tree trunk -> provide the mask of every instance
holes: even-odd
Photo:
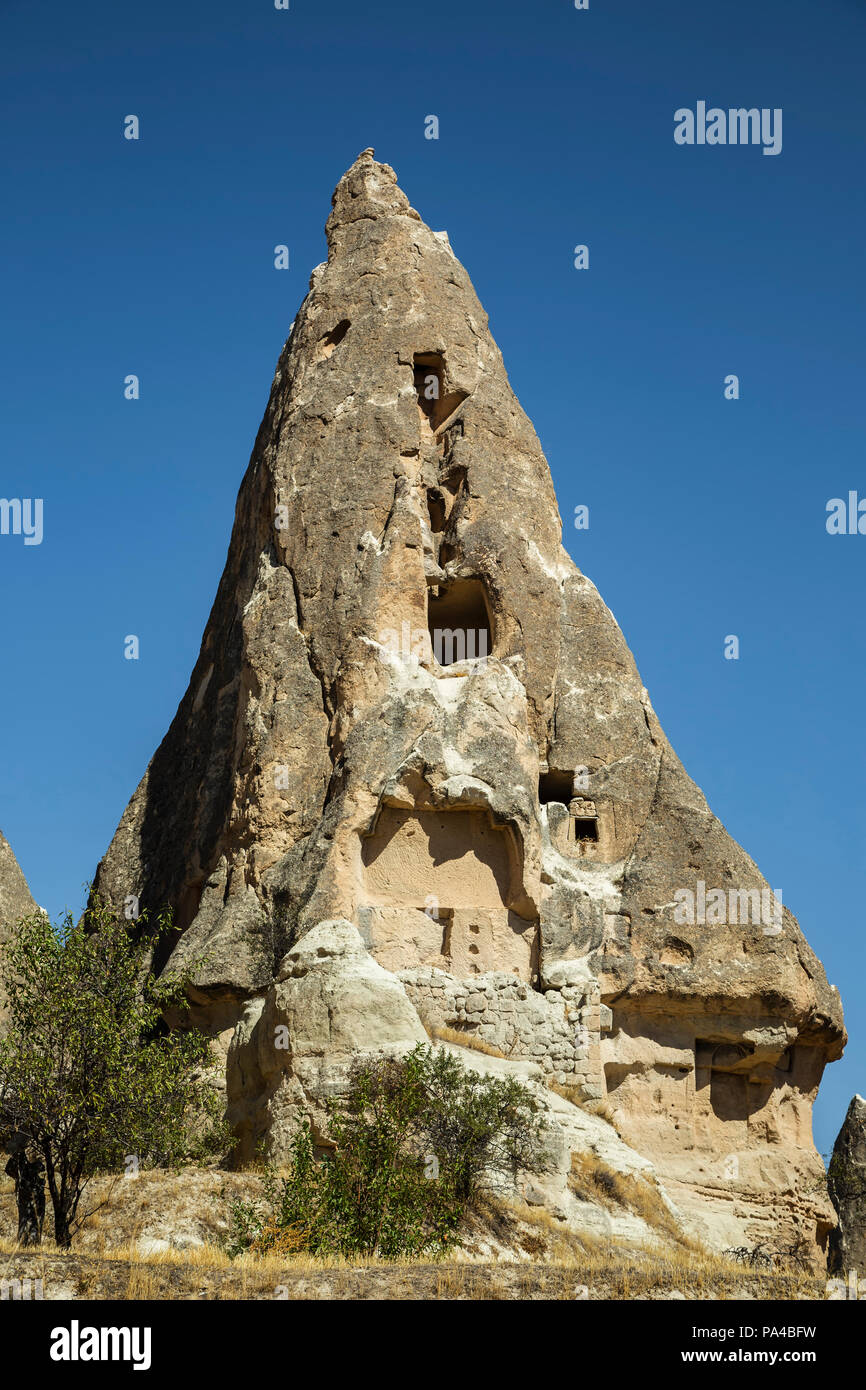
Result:
[[[40,1158],[29,1159],[25,1150],[19,1150],[10,1160],[6,1167],[6,1173],[14,1178],[18,1218],[18,1243],[23,1246],[35,1246],[41,1243],[45,1211],[44,1167]]]
[[[58,1211],[56,1207],[54,1212],[55,1242],[61,1248],[68,1249],[72,1244],[71,1232],[66,1213]]]

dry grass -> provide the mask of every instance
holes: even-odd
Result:
[[[667,1242],[664,1246],[628,1247],[613,1239],[571,1232],[545,1209],[489,1196],[476,1203],[467,1226],[464,1248],[444,1260],[320,1257],[288,1248],[259,1254],[250,1251],[232,1260],[221,1246],[231,1196],[255,1197],[262,1185],[259,1176],[204,1170],[141,1174],[136,1181],[107,1183],[95,1193],[106,1201],[88,1220],[70,1250],[60,1250],[49,1240],[35,1252],[18,1250],[14,1222],[4,1218],[0,1240],[0,1278],[43,1279],[47,1297],[91,1299],[347,1299],[358,1300],[451,1299],[573,1299],[584,1286],[595,1299],[662,1298],[675,1288],[690,1298],[734,1298],[746,1291],[758,1299],[822,1298],[823,1279],[807,1273],[751,1270],[687,1244],[671,1230],[669,1214],[654,1183],[605,1170],[605,1164],[583,1157],[573,1165],[572,1185],[599,1205],[613,1204],[638,1214]],[[140,1244],[143,1235],[170,1238],[178,1233],[194,1233],[201,1244],[156,1250]],[[10,1185],[5,1184],[0,1199],[6,1218],[15,1213]]]
[[[546,1088],[558,1095],[563,1099],[576,1106],[585,1108],[585,1104],[581,1092],[577,1087],[566,1084],[561,1084],[551,1077],[546,1078]]]
[[[571,1169],[569,1177],[569,1189],[581,1200],[598,1202],[609,1209],[628,1206],[627,1193],[623,1174],[617,1172],[591,1152],[585,1153],[573,1152],[571,1158]]]
[[[569,1187],[579,1199],[597,1202],[609,1209],[624,1208],[640,1218],[667,1242],[679,1247],[697,1252],[700,1248],[683,1233],[668,1207],[654,1178],[619,1172],[611,1168],[592,1153],[572,1153]]]
[[[547,1089],[551,1090],[562,1098],[592,1115],[602,1119],[611,1126],[620,1138],[624,1138],[620,1125],[619,1112],[613,1107],[608,1099],[586,1100],[578,1087],[557,1082],[552,1078],[547,1078],[546,1083]]]
[[[135,1246],[98,1257],[46,1246],[38,1252],[18,1252],[10,1242],[1,1242],[3,1277],[41,1277],[47,1289],[65,1287],[68,1297],[135,1300],[160,1299],[317,1299],[571,1300],[589,1290],[589,1297],[607,1299],[664,1298],[676,1289],[688,1298],[731,1299],[747,1292],[757,1299],[822,1298],[823,1281],[807,1274],[748,1271],[726,1259],[697,1250],[660,1251],[647,1248],[623,1248],[612,1240],[579,1236],[564,1230],[547,1212],[515,1203],[496,1202],[501,1227],[509,1227],[516,1246],[524,1252],[522,1260],[447,1261],[316,1258],[306,1253],[291,1256],[245,1255],[232,1261],[216,1246],[143,1255]]]
[[[499,1199],[498,1204],[516,1225],[532,1228],[547,1240],[543,1268],[555,1278],[557,1271],[575,1271],[585,1284],[598,1287],[601,1297],[620,1299],[658,1296],[675,1289],[689,1297],[725,1300],[740,1297],[744,1289],[759,1299],[823,1298],[823,1277],[802,1270],[748,1271],[728,1257],[711,1253],[696,1243],[678,1236],[680,1244],[670,1247],[624,1244],[608,1236],[601,1237],[567,1231],[546,1210]],[[631,1196],[650,1225],[667,1227],[671,1217],[658,1192],[643,1180],[625,1179],[624,1194]]]
[[[233,1198],[255,1199],[261,1193],[262,1177],[256,1172],[230,1172],[214,1167],[190,1167],[178,1171],[144,1170],[135,1178],[108,1176],[96,1178],[88,1185],[82,1200],[83,1220],[73,1239],[76,1250],[97,1255],[133,1245],[139,1240],[168,1239],[185,1234],[190,1245],[207,1244],[218,1246],[227,1231],[229,1202]],[[0,1236],[13,1241],[18,1227],[13,1183],[0,1184]],[[54,1233],[49,1205],[46,1221],[46,1236]]]
[[[584,1101],[582,1106],[587,1112],[604,1120],[614,1128],[619,1133],[618,1125],[619,1121],[619,1116],[617,1111],[607,1099]]]
[[[428,1030],[431,1037],[467,1048],[496,1058],[507,1059],[507,1054],[484,1040],[472,1034],[456,1029],[444,1026],[436,1026]]]

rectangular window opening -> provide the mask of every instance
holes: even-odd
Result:
[[[540,804],[548,804],[552,802],[558,802],[567,806],[573,797],[573,772],[550,770],[540,775],[538,796]]]
[[[575,817],[573,821],[574,831],[574,839],[579,842],[598,842],[598,817]]]
[[[483,584],[475,579],[462,579],[439,585],[437,594],[428,591],[428,622],[434,656],[441,667],[467,660],[483,660],[493,653],[493,635],[491,618]]]

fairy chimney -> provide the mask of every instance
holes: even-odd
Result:
[[[515,397],[480,303],[444,232],[430,231],[398,186],[393,170],[365,150],[337,185],[327,226],[328,261],[317,267],[277,365],[269,402],[239,494],[229,553],[188,689],[99,866],[95,888],[118,902],[133,897],[153,911],[171,904],[180,934],[173,962],[204,960],[194,979],[199,1020],[230,1043],[229,1091],[238,1124],[270,1135],[306,1098],[263,1034],[309,967],[303,939],[329,923],[321,956],[344,952],[365,992],[367,1042],[381,1001],[390,1041],[414,1035],[377,970],[451,1027],[481,1027],[466,1005],[466,982],[486,982],[484,1026],[510,1056],[533,1056],[587,1099],[607,1099],[626,1138],[665,1170],[687,1208],[730,1245],[744,1228],[763,1236],[767,1221],[800,1224],[820,1249],[833,1222],[832,1209],[811,1194],[820,1165],[811,1140],[811,1107],[825,1063],[839,1055],[844,1041],[841,1004],[793,917],[711,811],[664,735],[620,629],[592,583],[567,555],[549,468],[534,430]],[[246,1059],[232,1081],[231,1055]],[[327,1036],[312,1049],[327,1060]]]

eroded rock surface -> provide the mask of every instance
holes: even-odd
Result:
[[[37,910],[37,906],[31,894],[23,873],[7,840],[0,831],[0,932],[11,923]]]
[[[289,1157],[291,1140],[302,1117],[310,1122],[315,1143],[328,1147],[327,1101],[345,1089],[354,1058],[402,1055],[429,1038],[420,1018],[429,1010],[419,999],[421,1015],[408,997],[412,985],[384,970],[366,949],[356,927],[339,918],[313,927],[287,954],[266,999],[249,1004],[230,1048],[227,1069],[229,1117],[243,1138],[241,1157],[252,1158],[264,1137],[271,1160],[284,1163]],[[547,1086],[550,1056],[540,1046],[500,1058],[446,1042],[434,1043],[457,1056],[463,1066],[482,1075],[517,1078],[535,1097],[544,1120],[544,1160],[540,1171],[531,1175],[499,1173],[496,1186],[505,1197],[546,1209],[570,1231],[650,1245],[660,1243],[659,1230],[634,1212],[606,1208],[575,1187],[572,1170],[573,1154],[584,1155],[607,1172],[637,1178],[676,1227],[684,1228],[685,1220],[659,1182],[652,1163],[629,1147],[603,1118],[590,1114]],[[547,1000],[511,976],[480,976],[469,985],[471,1001],[511,980],[539,1041],[544,1037],[548,1015]],[[430,970],[443,981],[452,978]]]
[[[835,1143],[829,1171],[829,1190],[838,1218],[838,1226],[831,1234],[830,1266],[834,1271],[849,1274],[854,1270],[866,1283],[866,1165],[866,1099],[856,1094],[850,1104],[845,1120]]]
[[[0,831],[0,954],[3,949],[3,943],[10,925],[37,910],[37,905],[33,899],[24,876],[9,843]],[[0,1022],[4,1015],[4,1008],[2,992],[0,988]]]
[[[284,349],[238,503],[229,555],[187,694],[127,809],[95,879],[98,891],[176,912],[179,957],[208,959],[196,978],[199,1017],[230,1049],[229,1086],[245,1138],[263,1126],[276,1150],[301,1107],[313,1105],[310,1040],[322,997],[306,995],[291,954],[325,923],[348,922],[378,971],[364,1037],[387,1038],[395,998],[383,978],[408,980],[416,1003],[424,971],[442,975],[455,1027],[493,1034],[569,1081],[578,1099],[607,1100],[627,1141],[670,1177],[696,1228],[718,1243],[741,1244],[802,1231],[820,1252],[834,1215],[812,1192],[821,1169],[811,1138],[811,1107],[825,1062],[839,1055],[844,1039],[841,1005],[788,909],[781,910],[757,868],[712,813],[665,737],[616,620],[565,551],[550,473],[533,428],[514,396],[483,310],[445,235],[428,229],[398,187],[393,171],[365,151],[338,184],[327,226],[328,262],[317,267]],[[514,1024],[516,992],[494,987],[482,1011],[459,1006],[459,985],[507,974],[538,998],[537,1042]],[[271,1055],[261,1020],[292,1019],[293,1061]],[[317,1035],[323,1091],[335,1051]],[[419,1030],[402,1011],[407,1043]]]

